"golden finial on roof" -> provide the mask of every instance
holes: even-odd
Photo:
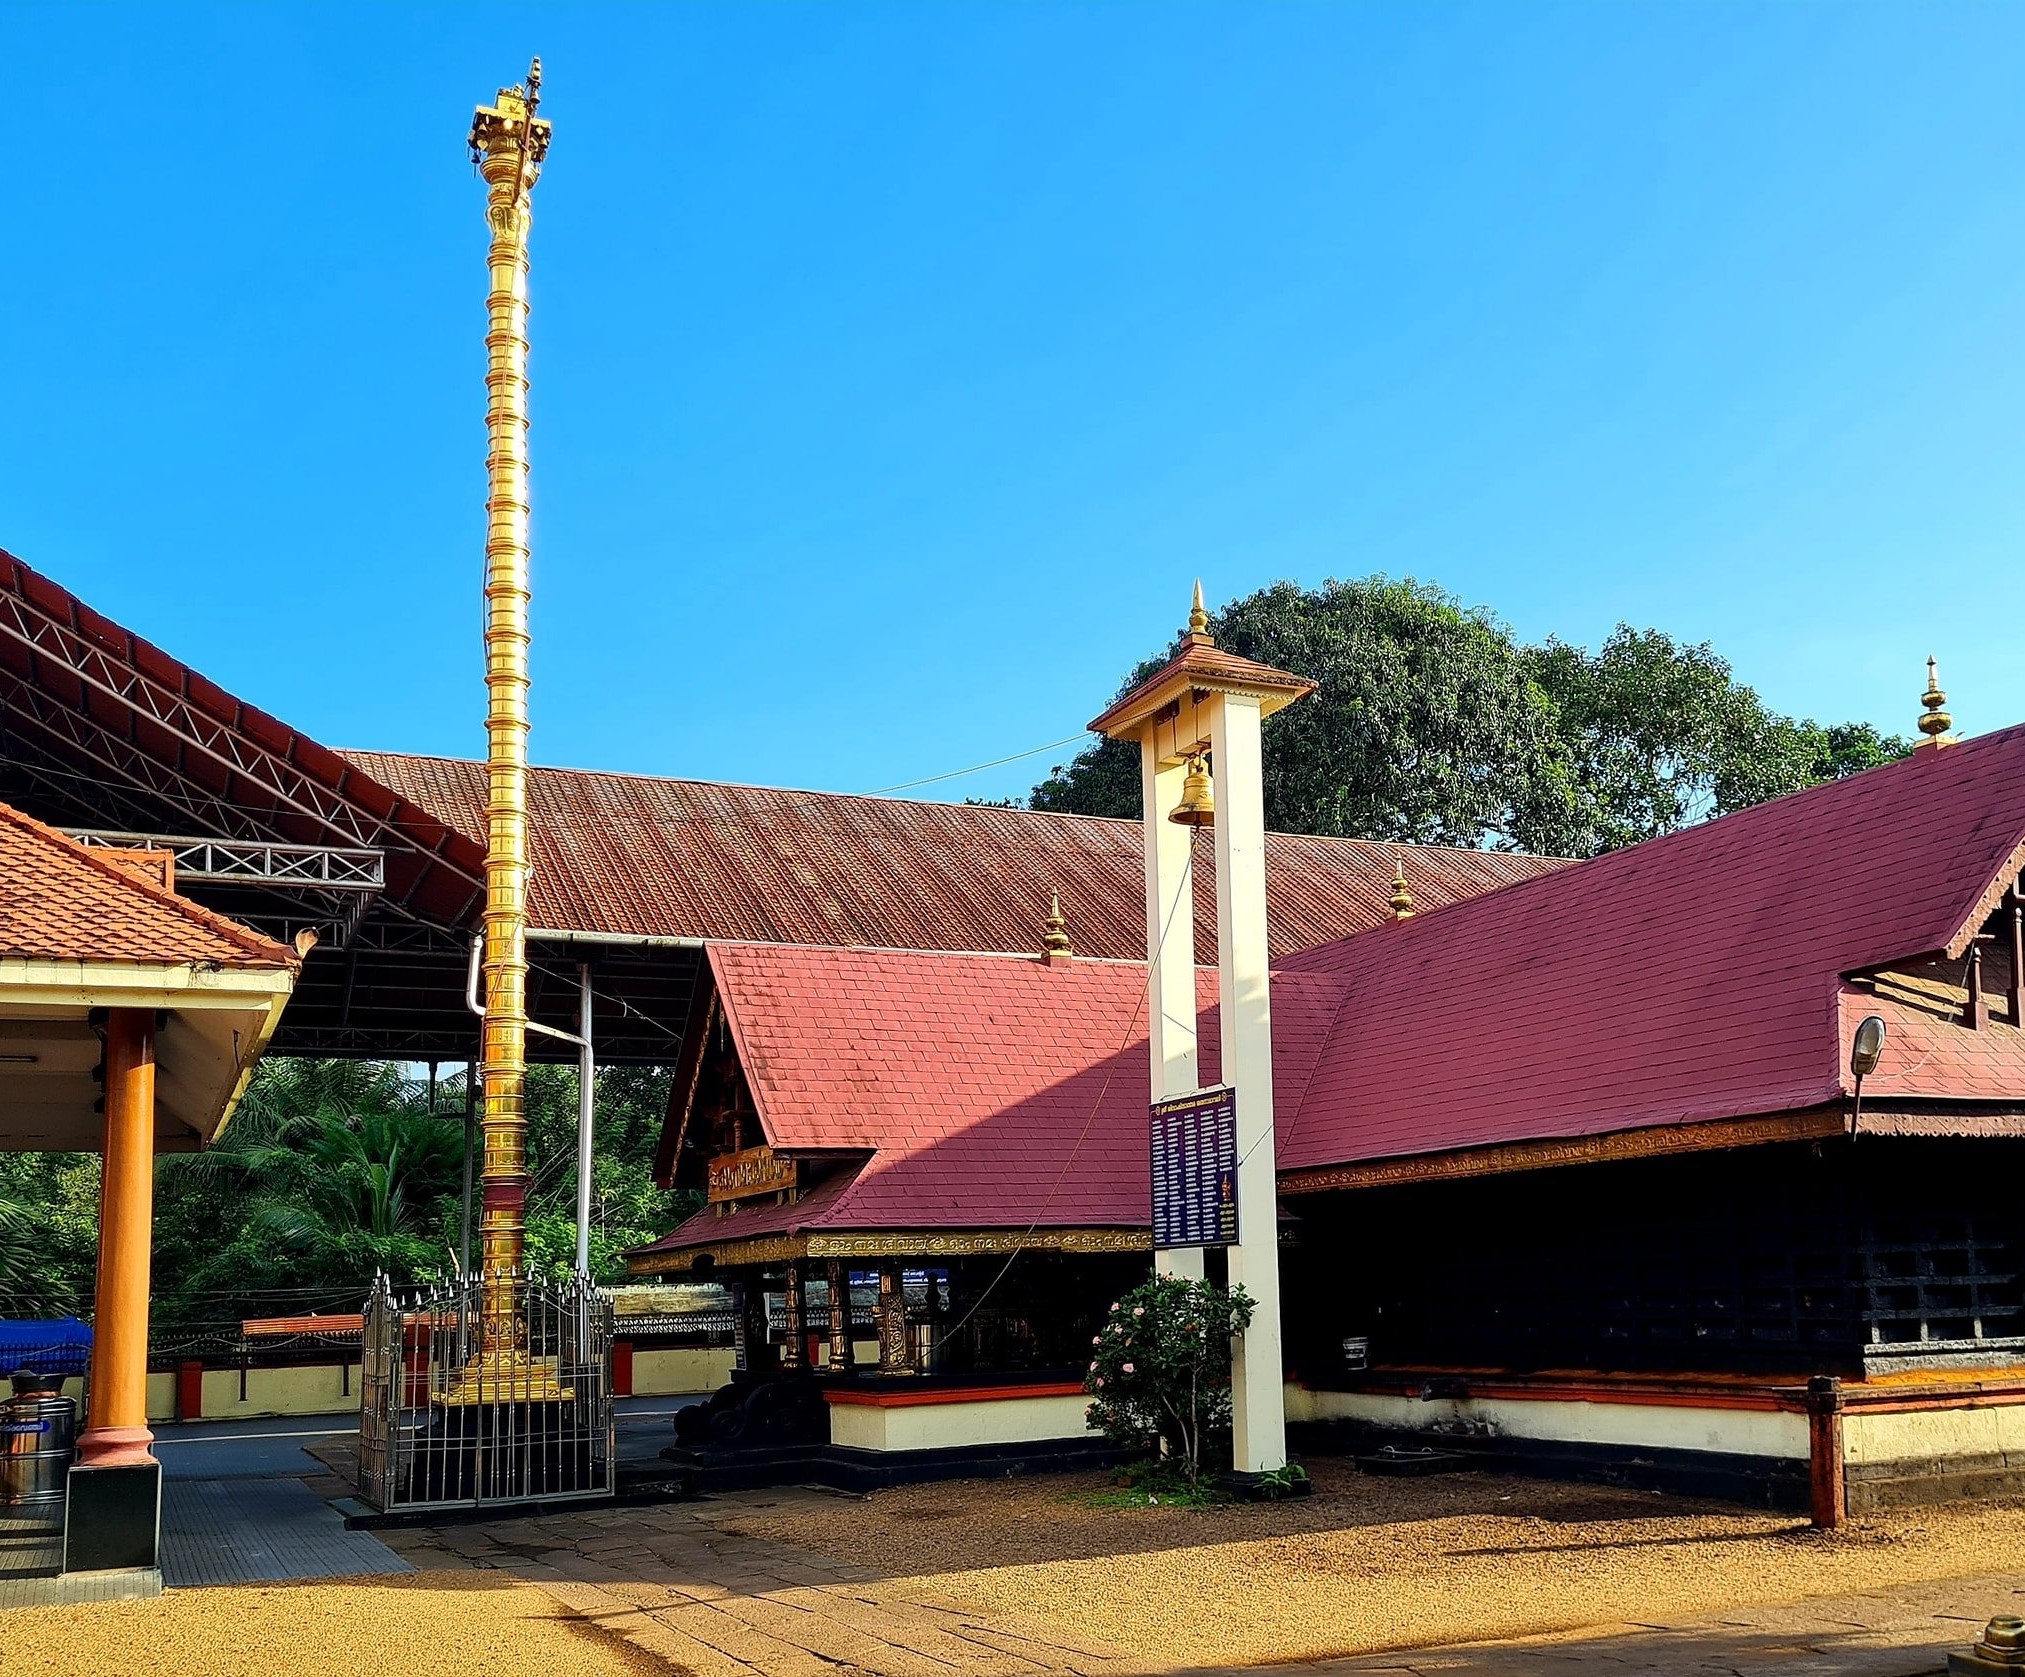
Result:
[[[1198,578],[1194,584],[1193,599],[1188,623],[1187,644],[1214,645],[1213,638],[1209,632],[1209,617],[1206,611],[1201,583]]]
[[[1416,911],[1413,897],[1404,872],[1403,857],[1395,857],[1395,875],[1389,906],[1392,920],[1396,922],[1414,917]]]
[[[1058,891],[1051,890],[1049,913],[1044,920],[1042,941],[1045,960],[1051,963],[1072,958],[1074,952],[1060,905]]]
[[[1938,683],[1937,660],[1931,655],[1927,661],[1929,675],[1927,689],[1922,696],[1924,711],[1917,723],[1918,730],[1927,737],[1924,744],[1934,746],[1951,743],[1947,733],[1953,720],[1945,708],[1947,700]]]

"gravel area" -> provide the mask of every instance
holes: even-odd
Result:
[[[1385,1649],[1547,1633],[1600,1624],[1667,1622],[1738,1606],[1787,1602],[2025,1567],[2025,1502],[1959,1505],[1863,1519],[1831,1537],[1789,1517],[1655,1495],[1480,1475],[1401,1480],[1365,1478],[1343,1463],[1312,1463],[1317,1493],[1303,1502],[1196,1509],[1095,1507],[1089,1499],[1109,1486],[1102,1476],[946,1483],[742,1514],[727,1529],[878,1569],[920,1591],[988,1612],[1030,1615],[1173,1667],[1316,1659]]]
[[[10,1610],[4,1617],[9,1671],[61,1677],[356,1677],[361,1671],[425,1672],[437,1677],[665,1677],[666,1667],[586,1626],[544,1592],[528,1584],[464,1572],[416,1574],[408,1577],[175,1590],[152,1600]]]

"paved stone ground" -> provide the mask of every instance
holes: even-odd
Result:
[[[1144,1661],[1077,1640],[1068,1630],[969,1611],[962,1604],[907,1590],[871,1571],[731,1533],[721,1526],[763,1500],[777,1504],[829,1496],[816,1490],[787,1490],[733,1498],[508,1521],[382,1532],[383,1540],[418,1570],[495,1566],[540,1584],[577,1613],[657,1659],[699,1677],[1003,1677],[1038,1677],[1054,1672],[1096,1677],[1147,1670]]]
[[[724,1529],[760,1504],[811,1507],[831,1493],[792,1489],[655,1507],[387,1532],[382,1539],[415,1568],[500,1568],[540,1584],[570,1608],[657,1659],[699,1677],[1130,1677],[1174,1670],[1160,1655],[1156,1623],[1144,1648],[1122,1649],[1084,1640],[1058,1625],[1017,1621],[936,1596],[919,1578],[906,1587],[877,1573]],[[1947,1650],[1965,1647],[1990,1614],[2025,1610],[2025,1573],[1993,1575],[1657,1624],[1600,1625],[1578,1636],[1369,1656],[1297,1668],[1332,1677],[1611,1677],[1643,1672],[1665,1677],[1920,1677],[1940,1671]]]

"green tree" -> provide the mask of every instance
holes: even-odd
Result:
[[[607,1067],[596,1072],[592,1174],[591,1267],[593,1278],[607,1285],[625,1280],[624,1253],[664,1234],[699,1206],[701,1197],[689,1192],[664,1193],[652,1184],[652,1163],[666,1109],[670,1072],[660,1067]],[[574,1267],[578,1074],[573,1066],[541,1065],[530,1068],[527,1094],[529,1186],[527,1251],[531,1269],[561,1278]]]
[[[462,1123],[428,1111],[425,1094],[390,1063],[278,1058],[265,1063],[221,1141],[208,1152],[165,1162],[166,1198],[202,1204],[224,1194],[241,1208],[233,1238],[196,1256],[183,1277],[186,1290],[216,1295],[253,1276],[284,1286],[340,1286],[362,1289],[379,1270],[405,1284],[447,1267],[453,1256],[437,1236],[440,1204],[462,1188]]]
[[[1373,578],[1305,590],[1284,581],[1229,605],[1212,622],[1219,647],[1317,680],[1317,693],[1276,717],[1265,735],[1267,823],[1281,830],[1420,843],[1553,850],[1565,842],[1573,809],[1570,768],[1549,701],[1534,681],[1525,652],[1496,618],[1416,581]],[[1135,817],[1141,808],[1137,751],[1104,741],[1035,787],[1030,802],[1035,809]],[[1135,669],[1127,687],[1156,670],[1169,653]]]
[[[1620,625],[1596,654],[1554,639],[1529,653],[1538,684],[1552,701],[1574,772],[1575,816],[1566,847],[1569,854],[1592,854],[1652,837],[1902,756],[1909,747],[1866,724],[1823,726],[1778,715],[1752,689],[1735,681],[1731,666],[1707,644],[1683,645],[1661,632]]]
[[[93,1286],[96,1259],[100,1170],[97,1155],[52,1153],[0,1153],[0,1315],[41,1316],[74,1313],[88,1301]]]
[[[1219,647],[1314,678],[1318,692],[1277,717],[1265,734],[1266,815],[1271,827],[1327,835],[1588,856],[1902,756],[1909,745],[1862,723],[1822,725],[1772,712],[1712,648],[1621,625],[1595,654],[1558,640],[1525,647],[1494,617],[1422,584],[1376,577],[1307,590],[1282,582],[1232,603],[1212,620]],[[1140,811],[1137,751],[1105,741],[1088,749],[1033,789],[1031,808],[1130,817]],[[1173,649],[1132,672],[1127,688],[1158,668]]]

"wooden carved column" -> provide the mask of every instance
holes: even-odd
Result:
[[[783,1369],[797,1370],[802,1367],[806,1351],[805,1326],[804,1281],[801,1260],[790,1259],[787,1265],[784,1287],[784,1337],[780,1354],[780,1364]]]
[[[827,1267],[829,1302],[829,1366],[833,1372],[849,1372],[855,1364],[850,1314],[849,1273],[844,1263],[837,1259],[829,1259]]]
[[[883,1375],[898,1375],[914,1372],[908,1346],[904,1286],[901,1268],[897,1262],[883,1262],[879,1271],[878,1304],[879,1373]]]

